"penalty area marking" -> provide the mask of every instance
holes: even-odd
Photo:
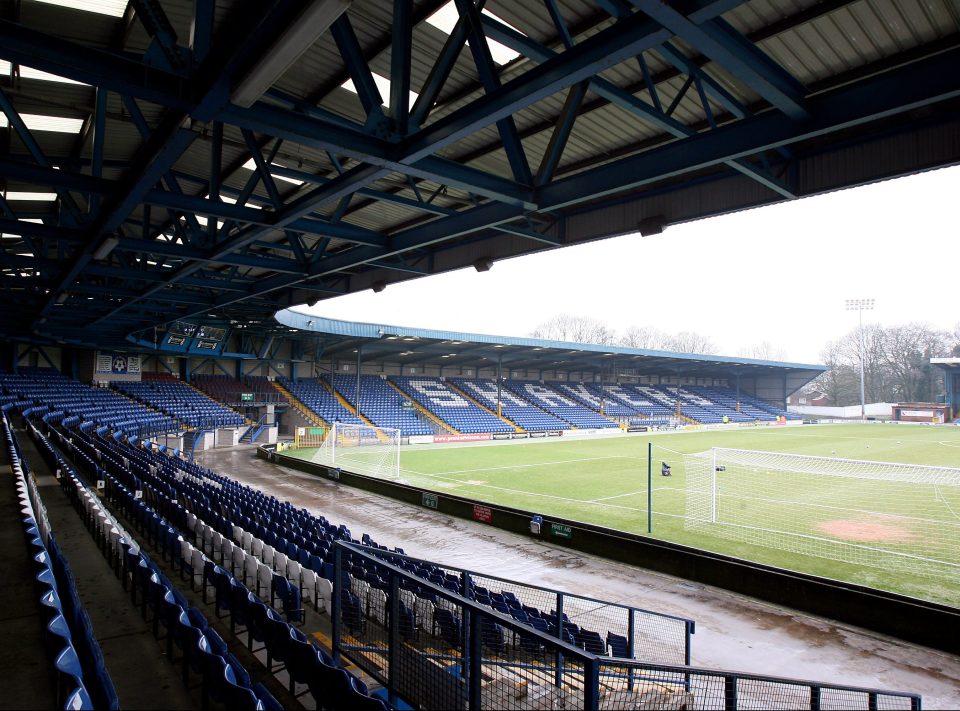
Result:
[[[594,500],[583,500],[549,494],[521,490],[488,484],[473,485],[473,486],[534,497],[545,498],[575,504],[588,504],[607,508],[638,512],[645,512],[646,508],[641,508],[605,503],[598,503]],[[466,484],[461,480],[445,477],[441,475],[409,470],[403,470],[407,474],[413,474],[437,480],[453,482],[455,486],[465,486]],[[654,510],[654,514],[658,516],[666,516],[676,518],[686,518],[681,514],[666,513]]]

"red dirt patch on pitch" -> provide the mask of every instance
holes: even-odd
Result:
[[[861,542],[874,542],[895,543],[908,542],[916,538],[912,532],[902,527],[888,524],[873,522],[865,522],[849,520],[832,520],[818,524],[819,530],[831,536],[845,540]]]

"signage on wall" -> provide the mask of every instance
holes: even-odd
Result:
[[[438,498],[436,494],[424,492],[422,495],[422,504],[424,507],[436,510],[438,509]]]
[[[96,356],[96,374],[124,375],[139,375],[141,372],[141,360],[139,355],[135,355],[111,353],[98,352]]]
[[[473,519],[480,522],[487,523],[491,523],[493,514],[492,509],[489,507],[476,504],[473,507]]]

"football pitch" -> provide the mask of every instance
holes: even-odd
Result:
[[[931,577],[864,565],[842,562],[718,538],[705,532],[685,530],[686,477],[683,455],[718,447],[960,468],[960,428],[936,428],[919,426],[871,424],[867,425],[816,425],[693,431],[594,438],[408,446],[400,448],[401,480],[417,487],[658,538],[759,562],[953,605],[960,605],[960,577]],[[960,530],[960,491],[947,491],[945,530]],[[648,518],[648,442],[652,444],[652,515]],[[317,450],[294,450],[286,453],[309,459]],[[870,499],[871,481],[862,481],[865,501]],[[923,540],[914,541],[918,555],[923,555]],[[663,462],[670,467],[670,477],[661,476]],[[951,544],[960,547],[960,535]]]

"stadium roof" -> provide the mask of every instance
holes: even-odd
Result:
[[[488,0],[480,11],[468,0],[129,0],[0,0],[0,291],[0,338],[111,346],[173,319],[258,321],[280,308],[468,266],[484,269],[498,259],[628,233],[654,234],[671,224],[952,164],[960,158],[960,26],[955,0],[560,0]]]
[[[613,345],[588,344],[529,338],[520,338],[336,320],[285,309],[276,315],[278,321],[294,331],[298,338],[315,338],[317,357],[349,360],[360,355],[364,364],[386,362],[411,366],[425,364],[466,368],[491,368],[501,364],[506,371],[513,369],[574,372],[606,373],[635,371],[642,374],[667,374],[687,377],[786,376],[799,387],[826,370],[827,366],[631,348]]]

